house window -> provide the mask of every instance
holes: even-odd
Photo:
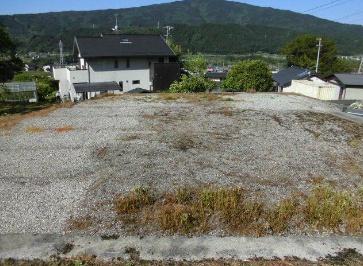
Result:
[[[114,62],[114,68],[118,68],[119,66],[117,58]]]
[[[140,80],[133,80],[132,84],[135,85],[136,85],[140,84]]]
[[[159,57],[158,62],[160,63],[164,63],[164,57]]]
[[[126,68],[130,68],[130,60],[128,57],[126,60]]]

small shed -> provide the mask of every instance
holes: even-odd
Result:
[[[38,100],[37,90],[36,83],[34,82],[10,82],[12,83],[8,83],[0,84],[0,99],[1,101],[12,102],[37,102]]]
[[[340,91],[340,95],[339,99],[342,100],[363,100],[363,74],[350,74],[344,73],[342,74],[336,74],[329,79],[331,83],[339,85],[341,89]]]

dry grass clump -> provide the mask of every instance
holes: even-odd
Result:
[[[125,197],[122,196],[116,199],[114,203],[115,208],[116,212],[120,215],[133,213],[137,211],[154,203],[155,199],[148,189],[141,187],[140,188],[136,188],[132,193]]]
[[[224,108],[220,108],[216,110],[210,111],[209,114],[210,114],[225,115],[223,116],[229,117],[233,116],[233,110],[229,107],[222,107]]]
[[[91,227],[94,223],[92,218],[89,216],[84,216],[86,217],[81,217],[73,219],[70,219],[68,222],[70,231],[71,230],[78,230],[82,231],[87,229]]]
[[[72,126],[68,125],[60,127],[53,129],[56,131],[54,132],[61,133],[66,133],[74,130],[76,129]]]
[[[128,134],[124,136],[123,136],[120,138],[118,139],[124,141],[128,141],[139,140],[141,138],[140,134]]]
[[[337,191],[328,186],[319,186],[307,196],[295,195],[285,199],[271,206],[267,206],[264,201],[249,198],[244,190],[240,188],[222,188],[208,187],[192,189],[188,188],[179,188],[173,193],[166,193],[157,197],[150,193],[150,189],[139,188],[127,196],[120,196],[114,202],[114,206],[119,218],[126,224],[142,227],[145,222],[154,228],[158,228],[166,233],[172,234],[177,233],[190,235],[210,232],[214,230],[221,230],[228,234],[258,236],[287,233],[291,231],[303,230],[308,231],[314,230],[355,234],[361,234],[363,227],[363,191],[354,195],[344,191]]]
[[[175,149],[183,151],[186,151],[193,148],[197,148],[198,147],[200,143],[195,140],[192,136],[186,133],[182,134],[181,134],[174,139],[172,145]]]
[[[305,206],[304,207],[304,214],[306,222],[316,228],[330,229],[335,231],[339,230],[341,226],[345,225],[347,231],[358,231],[362,229],[363,225],[363,207],[362,209],[363,198],[360,194],[356,197],[352,197],[352,195],[346,191],[337,191],[327,186],[319,186],[313,190],[313,192],[307,197]]]
[[[17,114],[0,117],[0,130],[9,130],[25,119],[27,119],[37,117],[43,117],[48,115],[52,112],[60,108],[69,108],[73,107],[74,103],[68,102],[67,103],[55,104],[49,107],[40,110],[27,113],[23,114]]]
[[[211,101],[222,100],[223,98],[219,95],[212,93],[159,93],[158,95],[157,93],[159,101],[160,100],[169,101],[176,101],[180,100],[190,102],[200,102]]]
[[[30,126],[26,128],[25,131],[30,134],[38,134],[44,132],[44,128],[34,126]]]
[[[98,158],[102,159],[107,155],[108,149],[107,147],[103,147],[96,149],[95,153]]]

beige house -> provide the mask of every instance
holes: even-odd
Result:
[[[322,100],[338,100],[340,95],[340,91],[341,89],[339,85],[326,82],[321,79],[317,77],[312,77],[305,80],[292,80],[291,86],[284,88],[283,93],[295,93],[300,94],[305,96]]]

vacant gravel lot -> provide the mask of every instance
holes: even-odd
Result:
[[[111,201],[121,193],[125,193],[139,186],[151,187],[155,191],[170,191],[181,186],[215,185],[224,186],[240,186],[251,192],[251,196],[265,198],[267,202],[274,202],[295,192],[307,192],[318,182],[324,181],[348,190],[355,190],[363,185],[363,151],[362,146],[363,126],[331,115],[339,110],[336,106],[299,96],[270,94],[236,94],[213,99],[202,96],[173,99],[167,95],[123,96],[107,98],[80,103],[71,108],[58,109],[45,117],[36,117],[25,120],[8,132],[2,132],[0,139],[0,233],[57,233],[69,231],[69,218],[87,217],[97,222],[89,230],[94,233],[124,233],[123,225],[116,222]]]

